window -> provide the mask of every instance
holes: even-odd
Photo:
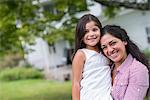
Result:
[[[56,53],[56,51],[55,44],[53,43],[51,44],[47,44],[49,45],[49,49],[50,53]]]
[[[148,27],[146,27],[147,40],[149,44],[150,42],[150,26]]]
[[[72,62],[72,56],[74,49],[70,48],[65,48],[64,51],[65,56],[67,59],[67,65],[71,64]]]

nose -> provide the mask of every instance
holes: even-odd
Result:
[[[114,50],[111,46],[108,46],[107,49],[107,53],[109,54],[113,53],[113,49]]]
[[[90,36],[94,36],[95,35],[93,31],[88,32],[90,33]]]

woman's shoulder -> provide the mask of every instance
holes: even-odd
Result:
[[[147,67],[145,65],[134,58],[132,64],[133,68],[144,69],[142,68],[146,69]]]
[[[147,67],[143,64],[142,63],[135,59],[133,59],[133,61],[130,67],[130,71],[128,72],[130,72],[130,76],[134,81],[136,84],[145,85],[147,86],[149,83],[149,78],[148,78],[149,76],[148,72],[149,74]]]
[[[130,72],[134,73],[138,73],[145,74],[148,72],[147,66],[146,66],[134,58],[130,68]]]

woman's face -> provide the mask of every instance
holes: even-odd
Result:
[[[100,30],[98,26],[96,25],[94,21],[91,21],[87,23],[85,29],[86,27],[85,32],[85,34],[83,38],[84,43],[86,44],[86,48],[90,48],[89,49],[94,47],[99,43],[100,39]]]
[[[118,64],[118,66],[120,66],[126,58],[127,57],[127,53],[125,47],[126,44],[127,46],[127,42],[123,41],[122,41],[119,39],[115,37],[108,33],[106,34],[105,35],[101,37],[100,44],[101,42],[101,47],[105,55],[106,56],[116,64]]]

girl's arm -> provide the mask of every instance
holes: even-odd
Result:
[[[80,50],[78,50],[75,55],[72,63],[72,76],[73,74],[72,81],[72,100],[80,100],[80,82],[82,78],[82,74],[85,58],[85,57],[84,53]]]

